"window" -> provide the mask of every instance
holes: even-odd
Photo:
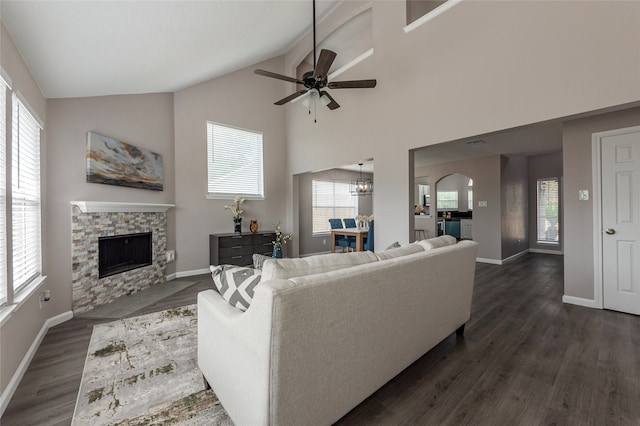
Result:
[[[263,178],[263,140],[262,133],[207,122],[208,188],[207,198],[227,198],[238,195],[244,198],[264,199]]]
[[[0,307],[7,302],[7,282],[6,259],[7,254],[6,235],[6,143],[6,100],[7,86],[4,81],[0,77]]]
[[[539,179],[537,182],[537,237],[538,243],[547,244],[559,244],[559,182],[557,178],[550,178],[548,179]]]
[[[349,183],[314,180],[312,182],[312,210],[313,234],[326,233],[332,231],[327,219],[334,218],[352,218],[356,216],[357,210],[357,201],[358,197],[354,197],[350,193]]]
[[[458,191],[437,191],[437,207],[440,211],[440,209],[458,209]]]
[[[473,179],[470,178],[468,184],[468,210],[473,210]]]
[[[12,176],[12,248],[13,270],[13,286],[14,292],[41,275],[41,223],[40,212],[41,208],[40,195],[40,125],[18,98],[14,94],[13,99],[13,131],[11,172]]]

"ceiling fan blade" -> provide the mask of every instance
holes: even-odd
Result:
[[[319,77],[326,78],[329,70],[336,56],[336,53],[330,50],[326,49],[322,49],[319,56],[317,65],[314,71],[313,77],[315,78]]]
[[[378,82],[374,79],[370,79],[368,80],[364,80],[342,81],[331,82],[326,86],[332,89],[337,89],[360,88],[374,88]]]
[[[286,76],[268,71],[259,69],[256,69],[254,72],[255,74],[281,80],[304,85],[304,82],[295,78]]]
[[[274,103],[276,105],[283,105],[307,93],[308,90],[302,90],[294,93]]]
[[[340,107],[340,106],[335,100],[329,93],[325,91],[321,91],[321,97],[326,97],[330,102],[326,105],[330,110],[334,110]]]

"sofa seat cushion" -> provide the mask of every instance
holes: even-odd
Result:
[[[380,261],[403,256],[416,253],[421,252],[425,250],[423,246],[417,243],[413,243],[405,246],[402,246],[385,250],[385,251],[375,253]]]
[[[337,253],[310,256],[305,258],[285,259],[274,259],[264,263],[263,267],[262,276],[262,280],[281,279],[287,279],[295,277],[310,275],[337,270],[354,266],[379,261],[374,252],[364,251],[365,252]]]
[[[255,288],[261,279],[261,272],[255,269],[230,265],[212,266],[210,268],[215,287],[223,298],[231,305],[243,311],[248,309],[254,296],[254,292]]]
[[[426,250],[428,250],[448,246],[457,244],[456,238],[449,235],[443,235],[441,236],[416,242],[420,245]]]

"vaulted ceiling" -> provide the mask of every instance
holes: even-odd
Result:
[[[251,0],[181,1],[86,1],[76,0],[29,1],[1,0],[0,17],[46,98],[82,97],[121,94],[172,92],[283,54],[312,28],[312,0]],[[338,4],[338,0],[317,0],[317,19],[321,20]]]

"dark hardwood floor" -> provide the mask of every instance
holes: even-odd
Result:
[[[336,424],[428,425],[640,425],[640,317],[619,313],[562,304],[563,272],[561,256],[530,254],[504,266],[477,264],[472,314],[461,339],[454,333],[346,415]],[[3,426],[18,425],[69,425],[72,416],[92,327],[101,320],[73,319],[49,330],[1,421]],[[206,275],[201,282],[136,313],[141,314],[193,303],[198,292],[211,286]]]

